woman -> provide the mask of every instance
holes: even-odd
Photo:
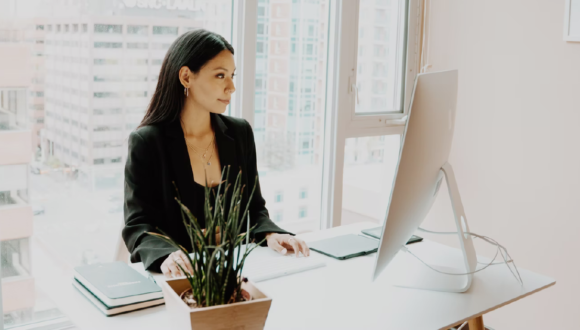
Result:
[[[205,186],[215,187],[220,182],[223,169],[230,165],[229,183],[234,183],[240,168],[242,172],[242,182],[246,187],[241,203],[246,206],[257,175],[256,153],[252,129],[247,121],[223,115],[235,89],[233,82],[235,68],[233,47],[220,35],[202,29],[188,32],[178,37],[168,50],[162,65],[157,86],[147,111],[140,125],[129,137],[129,151],[125,168],[125,203],[124,207],[125,225],[122,234],[133,262],[143,261],[145,269],[164,273],[167,278],[183,276],[177,264],[192,274],[192,267],[184,253],[158,238],[150,236],[145,232],[157,232],[156,228],[161,229],[191,252],[191,244],[182,220],[179,205],[174,199],[177,195],[176,186],[181,200],[195,215],[202,228],[205,227],[203,208]],[[306,243],[280,228],[270,220],[258,182],[249,208],[250,226],[257,225],[252,234],[256,242],[266,238],[267,246],[283,254],[293,250],[297,257],[300,251],[306,257],[310,253]]]

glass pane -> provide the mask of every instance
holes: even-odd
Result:
[[[398,112],[402,112],[405,57],[406,42],[405,38],[406,22],[406,0],[360,0],[358,48],[357,77],[358,96],[356,100],[356,113]]]
[[[27,95],[27,90],[19,87],[11,88],[5,88],[13,86],[0,86],[0,131],[23,129],[28,124],[26,103]],[[10,77],[13,76],[9,74]]]
[[[344,173],[343,178],[342,225],[358,222],[369,221],[382,224],[385,218],[399,155],[400,145],[400,134],[374,137],[350,138],[346,140]]]
[[[4,148],[0,148],[0,220],[0,232],[5,236],[3,216],[10,213],[10,231],[19,234],[32,228],[32,234],[19,241],[2,242],[2,277],[28,293],[29,300],[15,299],[8,289],[4,291],[4,318],[6,327],[14,327],[51,318],[65,317],[50,302],[55,290],[48,285],[73,267],[84,264],[113,261],[123,223],[123,200],[124,166],[127,150],[127,137],[142,119],[157,83],[160,67],[169,46],[179,35],[191,30],[202,28],[214,31],[231,41],[232,0],[150,1],[83,1],[83,6],[71,5],[70,1],[51,0],[39,1],[22,0],[22,6],[7,6],[12,16],[0,26],[0,72],[8,72],[9,76],[0,76],[0,143]]]
[[[28,237],[22,239],[18,239],[8,240],[0,242],[1,272],[1,278],[7,278],[30,275],[30,264],[29,241]]]
[[[258,30],[256,51],[255,104],[254,130],[257,152],[261,187],[271,218],[287,229],[298,223],[311,229],[319,228],[321,199],[322,171],[327,59],[329,0],[310,0],[278,1],[260,0],[258,4]]]

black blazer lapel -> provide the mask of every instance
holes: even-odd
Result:
[[[218,114],[211,113],[211,120],[215,133],[216,142],[222,171],[222,175],[226,180],[225,174],[228,170],[228,166],[230,166],[228,181],[232,186],[232,190],[239,170],[239,162],[237,158],[236,142],[231,131],[230,133],[228,128]]]
[[[178,190],[175,194],[181,201],[185,205],[189,208],[192,209],[194,201],[196,200],[193,174],[186,143],[181,125],[179,121],[175,121],[165,125],[166,145],[173,173],[174,183]],[[179,215],[177,219],[182,219]]]

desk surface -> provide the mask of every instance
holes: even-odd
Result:
[[[524,285],[520,285],[504,265],[493,266],[475,275],[471,288],[465,293],[447,293],[401,288],[391,285],[392,274],[389,266],[375,282],[370,281],[375,254],[340,261],[322,256],[328,264],[324,267],[262,282],[256,284],[273,299],[265,329],[444,329],[461,322],[486,313],[555,284],[555,280],[523,269],[519,269]],[[71,286],[72,274],[66,274],[59,283],[54,284],[54,290],[60,291],[55,301],[61,310],[70,317],[72,321],[82,329],[163,329],[167,324],[166,305],[107,318]],[[460,251],[428,240],[408,246],[411,250],[427,262],[453,266],[461,263]],[[307,242],[350,233],[358,233],[363,229],[376,227],[376,224],[368,222],[333,228],[328,230],[304,234],[299,236]],[[142,264],[132,264],[135,269],[144,272]],[[161,280],[163,275],[154,277]]]

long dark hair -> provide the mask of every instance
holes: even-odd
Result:
[[[175,40],[168,50],[162,64],[156,88],[148,107],[146,114],[138,127],[160,123],[171,122],[178,119],[181,111],[185,102],[184,88],[181,84],[179,78],[179,71],[181,67],[186,66],[194,73],[198,73],[203,66],[221,52],[228,49],[234,55],[234,50],[227,40],[217,33],[201,29],[184,33]]]

